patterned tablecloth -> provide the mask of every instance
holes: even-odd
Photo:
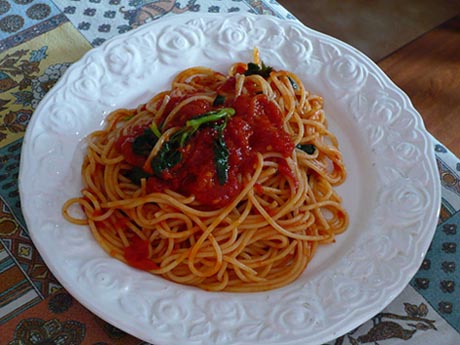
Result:
[[[22,140],[28,122],[39,102],[69,66],[91,48],[118,34],[128,31],[150,21],[187,12],[248,12],[273,15],[287,19],[296,19],[274,0],[184,0],[180,2],[173,0],[0,0],[0,344],[144,344],[140,340],[128,335],[90,313],[66,292],[45,265],[30,239],[21,212],[17,181]],[[433,143],[442,184],[442,207],[435,236],[429,251],[420,269],[400,296],[385,310],[352,332],[329,344],[460,344],[460,161],[433,138]]]

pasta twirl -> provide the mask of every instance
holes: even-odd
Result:
[[[319,245],[334,242],[336,236],[347,229],[348,216],[334,187],[344,182],[346,173],[336,137],[329,131],[322,98],[308,92],[295,74],[265,66],[255,52],[255,63],[234,63],[226,75],[203,67],[190,68],[179,73],[172,82],[171,89],[156,95],[146,103],[134,109],[119,109],[108,115],[104,128],[89,135],[87,152],[82,168],[84,187],[80,196],[69,200],[63,206],[63,216],[72,223],[87,225],[103,249],[112,256],[132,266],[181,284],[192,285],[210,291],[252,292],[274,289],[291,283],[304,271]],[[71,213],[71,207],[79,204],[85,216],[82,220]]]

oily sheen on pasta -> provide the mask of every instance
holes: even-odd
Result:
[[[348,217],[334,188],[345,180],[346,172],[336,137],[329,131],[321,97],[309,93],[295,74],[281,70],[274,70],[261,62],[256,50],[253,63],[236,63],[224,74],[202,67],[190,68],[179,73],[172,82],[171,89],[157,94],[146,103],[134,109],[119,109],[108,115],[104,129],[89,134],[87,151],[82,168],[84,187],[80,196],[67,201],[63,207],[63,217],[75,224],[88,225],[96,240],[108,254],[134,267],[163,277],[177,283],[191,285],[211,291],[255,292],[279,288],[294,281],[305,269],[319,245],[333,243],[336,235],[346,230]],[[80,219],[72,209],[75,205],[81,207],[85,216]]]

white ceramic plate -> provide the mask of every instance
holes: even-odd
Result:
[[[115,38],[92,50],[70,68],[37,108],[25,136],[20,169],[20,192],[23,211],[32,239],[48,266],[66,289],[91,311],[130,334],[157,345],[168,344],[319,344],[333,339],[355,328],[380,311],[402,291],[419,267],[434,233],[440,202],[440,185],[430,138],[409,100],[368,58],[349,46],[292,21],[283,21],[272,17],[237,14],[229,16],[202,15],[183,15],[162,19]],[[105,254],[86,228],[69,224],[60,216],[63,201],[78,194],[81,187],[80,168],[85,148],[84,137],[100,127],[105,115],[117,107],[133,107],[168,87],[174,75],[189,66],[204,65],[225,72],[230,64],[236,61],[251,62],[253,46],[258,47],[265,64],[294,71],[301,77],[308,89],[323,96],[331,128],[338,137],[349,174],[347,181],[339,190],[351,218],[349,229],[335,244],[322,247],[302,276],[289,286],[270,292],[246,294],[213,293],[175,284],[129,267]]]

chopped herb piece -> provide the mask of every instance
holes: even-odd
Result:
[[[214,100],[213,105],[215,107],[217,107],[223,105],[225,101],[225,96],[220,95],[218,94]]]
[[[179,150],[181,146],[180,138],[182,133],[176,132],[168,141],[164,143],[159,151],[156,156],[152,159],[151,164],[152,169],[156,176],[161,178],[163,171],[170,169],[180,162],[182,158],[182,154]]]
[[[144,156],[148,156],[148,155],[155,145],[158,140],[158,138],[151,129],[152,128],[145,128],[144,133],[140,135],[135,138],[132,145],[133,153],[137,155]]]
[[[260,70],[260,66],[257,64],[251,62],[247,64],[247,69],[244,73],[245,76],[248,76],[254,74],[258,74],[258,73]]]
[[[229,156],[229,152],[224,139],[223,135],[223,131],[226,125],[226,122],[224,122],[220,125],[216,127],[218,135],[214,142],[215,163],[218,180],[220,185],[224,185],[227,181],[228,177],[229,166],[228,162]]]
[[[312,144],[299,144],[295,147],[305,152],[310,155],[314,154],[316,150],[316,147]]]
[[[157,138],[160,138],[161,136],[161,134],[155,122],[152,122],[152,124],[150,126],[151,131],[154,133]]]
[[[205,113],[192,118],[186,122],[186,130],[188,126],[194,133],[201,125],[207,123],[217,121],[217,120],[227,118],[232,116],[235,114],[235,110],[232,108],[223,108],[218,110]]]
[[[128,115],[122,119],[124,120],[122,121],[128,121],[134,117],[134,115]]]
[[[263,77],[264,78],[268,78],[270,74],[273,70],[273,68],[269,66],[267,66],[262,62],[261,61],[261,65],[259,65],[251,62],[247,64],[247,69],[244,74],[246,76],[255,75],[259,75]]]
[[[294,79],[292,79],[289,75],[288,78],[294,90],[298,90],[299,87],[298,86]]]
[[[134,184],[139,185],[141,184],[141,179],[150,177],[150,175],[142,169],[138,167],[133,167],[133,169],[128,171],[124,174],[124,176],[131,180]]]

